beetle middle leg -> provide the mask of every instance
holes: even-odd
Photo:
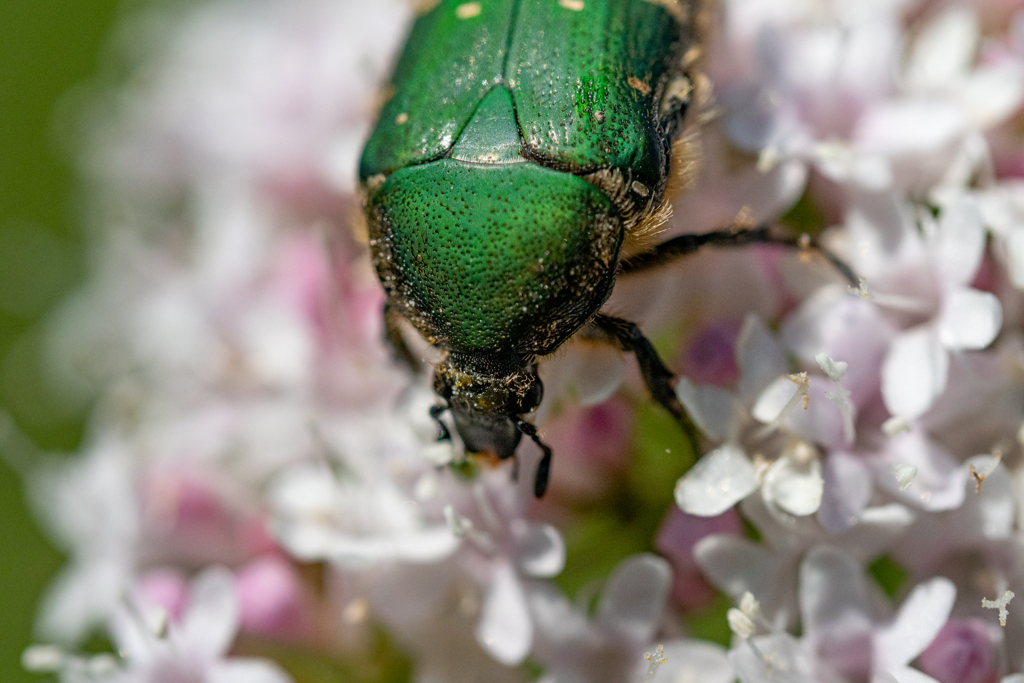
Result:
[[[637,324],[623,319],[599,313],[591,322],[592,329],[623,351],[632,352],[637,360],[641,374],[650,393],[655,400],[670,412],[683,428],[696,451],[696,429],[677,398],[673,384],[675,376],[666,366],[649,340],[645,337]]]
[[[706,246],[737,247],[755,244],[774,244],[803,251],[813,251],[820,254],[854,286],[858,285],[858,278],[848,265],[829,251],[817,245],[806,235],[786,235],[773,232],[766,223],[753,228],[729,229],[696,234],[683,234],[657,245],[652,249],[635,255],[625,260],[621,267],[620,275],[628,275],[644,272],[662,266],[677,258],[691,254]]]

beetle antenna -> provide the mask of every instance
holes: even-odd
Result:
[[[537,499],[542,498],[546,491],[550,475],[552,456],[552,452],[551,448],[541,441],[538,435],[536,427],[532,424],[517,418],[515,421],[517,428],[524,434],[530,437],[533,442],[542,450],[543,456],[538,466],[535,477],[534,484],[534,494]]]
[[[450,431],[442,420],[440,416],[449,409],[448,405],[435,404],[430,407],[429,412],[430,417],[438,424],[438,435],[435,441],[449,441],[452,439]]]

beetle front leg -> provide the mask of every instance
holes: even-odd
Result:
[[[691,254],[706,246],[737,247],[755,244],[773,244],[796,249],[805,252],[816,252],[825,258],[853,286],[858,286],[858,277],[848,265],[829,251],[818,245],[806,234],[797,236],[774,233],[766,223],[753,228],[742,228],[719,230],[705,233],[680,235],[656,246],[649,251],[641,253],[624,260],[620,272],[621,276],[644,272],[661,266],[677,258]]]
[[[536,427],[532,424],[517,418],[515,424],[519,430],[530,438],[542,451],[542,457],[538,465],[534,481],[534,496],[539,499],[544,496],[549,482],[552,457],[552,449],[540,440]],[[514,475],[518,477],[518,461],[514,461]]]
[[[619,318],[599,313],[592,321],[592,325],[607,339],[623,351],[632,352],[636,358],[644,381],[653,398],[670,412],[683,428],[692,444],[696,447],[695,428],[678,399],[673,386],[674,375],[666,366],[651,343],[643,334],[635,323]]]

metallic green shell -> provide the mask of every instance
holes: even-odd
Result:
[[[605,302],[614,281],[614,268],[623,233],[613,205],[596,187],[577,177],[548,169],[519,157],[502,163],[480,163],[455,157],[404,169],[391,174],[376,195],[370,222],[372,255],[390,302],[438,347],[460,352],[544,354],[554,350]],[[473,158],[473,150],[460,148],[452,156]]]
[[[417,20],[391,82],[393,92],[364,151],[359,173],[367,189],[367,212],[374,263],[392,305],[438,347],[461,353],[544,355],[553,351],[593,315],[610,294],[624,233],[622,193],[636,192],[649,203],[658,199],[668,176],[669,138],[659,112],[659,99],[668,79],[677,74],[683,36],[678,21],[661,3],[644,0],[481,0],[474,2],[444,0]],[[618,170],[622,192],[585,180],[587,174]]]
[[[689,38],[673,15],[660,3],[643,0],[481,0],[476,2],[445,0],[417,20],[391,81],[392,97],[386,104],[360,162],[362,180],[448,155],[482,98],[497,84],[502,84],[511,92],[528,156],[549,167],[581,175],[608,168],[621,168],[651,188],[662,187],[667,171],[668,139],[661,131],[657,102],[665,81],[678,65],[679,51]]]

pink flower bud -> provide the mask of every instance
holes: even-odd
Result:
[[[294,636],[303,632],[306,619],[301,583],[293,565],[279,555],[266,555],[245,565],[236,573],[236,587],[239,600],[241,628],[252,633],[280,636]]]
[[[146,572],[137,579],[135,587],[135,595],[141,604],[151,607],[163,608],[174,622],[181,617],[186,600],[187,583],[183,574],[175,569],[167,568],[160,568]]]
[[[950,619],[919,658],[920,668],[941,683],[992,683],[998,679],[995,660],[992,635],[988,624],[976,618]]]
[[[552,489],[578,499],[600,496],[611,482],[611,478],[625,468],[629,458],[632,435],[632,416],[630,408],[621,400],[613,398],[600,404],[589,407],[571,407],[545,426],[546,433],[550,434],[551,445],[558,453],[565,465],[554,470]]]

